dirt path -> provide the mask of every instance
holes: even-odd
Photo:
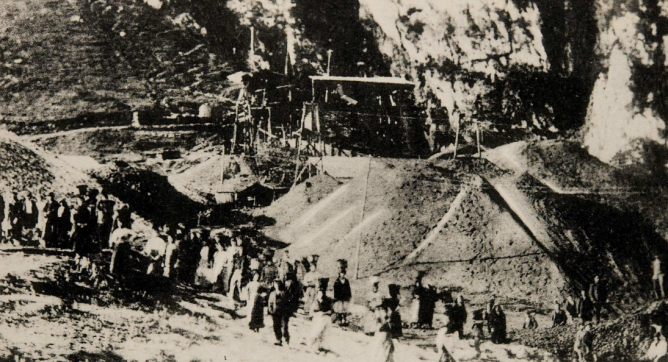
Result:
[[[360,333],[330,328],[325,346],[331,353],[316,355],[304,344],[312,323],[302,317],[293,318],[290,326],[292,337],[291,346],[275,347],[270,317],[265,318],[265,328],[255,334],[246,327],[243,308],[237,316],[228,300],[212,294],[197,295],[191,300],[181,302],[182,312],[174,312],[167,309],[144,310],[126,306],[103,306],[96,303],[74,303],[71,309],[67,309],[60,298],[35,292],[32,285],[53,279],[54,268],[67,262],[68,258],[44,255],[28,255],[17,252],[10,253],[0,252],[0,310],[0,360],[4,357],[14,360],[18,357],[26,360],[43,361],[65,360],[114,361],[128,360],[201,361],[361,361],[370,360],[375,340]],[[395,359],[402,361],[437,361],[435,352],[400,342],[396,344]]]

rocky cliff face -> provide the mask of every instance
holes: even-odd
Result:
[[[391,60],[391,68],[394,74],[420,80],[422,96],[434,93],[450,111],[456,107],[468,115],[477,115],[489,129],[504,132],[508,127],[525,129],[531,133],[552,137],[580,129],[584,144],[591,154],[606,162],[613,162],[614,156],[647,141],[665,145],[666,95],[666,44],[668,40],[668,2],[656,0],[632,1],[619,0],[507,1],[473,1],[463,0],[444,2],[424,0],[361,0],[361,17],[373,20],[371,29],[377,38],[382,52]],[[475,105],[477,95],[483,96],[481,104]],[[519,137],[511,132],[506,132],[506,137]]]
[[[0,111],[5,119],[18,120],[67,118],[78,113],[126,110],[185,101],[220,102],[228,72],[251,68],[294,72],[303,76],[327,71],[328,50],[332,50],[331,74],[340,75],[391,75],[409,78],[419,84],[416,96],[420,102],[432,101],[446,108],[453,124],[456,111],[462,114],[466,130],[475,118],[481,122],[488,146],[536,135],[550,138],[577,133],[592,154],[610,163],[620,151],[628,153],[639,140],[665,145],[665,121],[668,116],[666,96],[666,44],[668,40],[668,0],[449,0],[345,0],[324,2],[312,0],[147,0],[143,2],[127,0],[24,0],[0,5],[0,95],[5,105]],[[254,56],[250,59],[250,27],[254,27]]]
[[[597,2],[597,21],[599,32],[597,40],[596,59],[601,66],[591,96],[587,113],[584,140],[591,153],[604,161],[609,162],[621,151],[626,151],[641,144],[633,140],[649,141],[665,145],[665,122],[668,116],[666,94],[666,44],[668,40],[668,2],[655,0],[645,1],[598,1]]]

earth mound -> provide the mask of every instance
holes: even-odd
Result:
[[[277,223],[265,230],[272,237],[290,244],[291,255],[297,257],[319,253],[321,271],[330,276],[336,275],[337,259],[349,260],[349,274],[363,278],[378,275],[403,285],[410,284],[419,271],[425,271],[434,284],[463,290],[467,294],[507,295],[515,299],[549,304],[568,295],[576,295],[599,275],[608,282],[615,302],[634,305],[646,298],[650,277],[650,259],[653,253],[668,253],[665,240],[646,216],[630,206],[649,196],[636,193],[619,193],[609,196],[609,189],[632,189],[633,183],[622,177],[624,170],[594,162],[574,143],[545,142],[512,144],[487,152],[488,159],[471,159],[458,161],[373,159],[368,169],[347,180],[318,176],[298,186],[263,212]],[[578,163],[588,163],[588,167],[578,168]]]
[[[38,147],[22,140],[9,132],[0,132],[0,180],[0,184],[3,189],[19,192],[30,190],[34,194],[45,194],[52,191],[61,196],[76,192],[76,186],[80,184],[92,184],[89,177],[74,168],[64,161],[42,150]]]

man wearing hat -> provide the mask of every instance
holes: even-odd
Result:
[[[81,199],[83,201],[86,197],[88,193],[88,186],[85,184],[79,184],[81,185],[77,185],[76,187],[78,191],[77,197]]]
[[[23,219],[22,228],[26,229],[30,231],[35,229],[37,225],[38,221],[38,211],[36,201],[33,196],[31,192],[26,192],[22,204],[22,213]]]
[[[265,259],[266,259],[261,271],[261,282],[266,289],[270,289],[275,280],[280,278],[278,270],[273,261],[273,251],[266,249],[263,254]]]
[[[294,266],[290,258],[289,251],[288,249],[284,249],[283,255],[282,256],[279,262],[278,267],[280,277],[284,280],[286,280],[288,275],[289,274],[294,272]]]
[[[274,345],[282,346],[283,338],[287,344],[289,344],[290,336],[288,328],[291,315],[290,306],[290,299],[286,292],[283,284],[280,278],[277,276],[273,281],[273,287],[268,299],[268,303],[267,308],[268,314],[272,316],[273,326],[273,330],[277,341]]]
[[[110,236],[112,231],[113,221],[113,209],[116,202],[107,198],[102,194],[97,204],[96,211],[97,227],[97,231],[99,243],[102,248],[106,248],[110,246],[109,241]]]

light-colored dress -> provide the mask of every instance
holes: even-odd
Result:
[[[374,348],[373,361],[378,362],[394,362],[394,345],[391,334],[391,329],[388,316],[385,311],[379,311],[377,315],[378,316],[377,321],[378,328],[374,334]]]
[[[452,355],[450,349],[452,350],[453,340],[458,340],[458,333],[448,334],[448,331],[446,327],[442,327],[444,328],[439,329],[436,336],[436,348],[439,355],[439,362],[456,362]]]
[[[330,312],[329,301],[323,292],[317,292],[314,301],[312,311],[311,310],[313,316],[311,329],[308,340],[308,345],[312,352],[316,353],[324,348],[324,343],[326,339],[327,333],[332,323],[332,319]]]
[[[195,284],[198,285],[204,285],[208,280],[207,276],[209,271],[208,264],[209,246],[202,246],[200,253],[200,259],[198,267],[196,271]]]

